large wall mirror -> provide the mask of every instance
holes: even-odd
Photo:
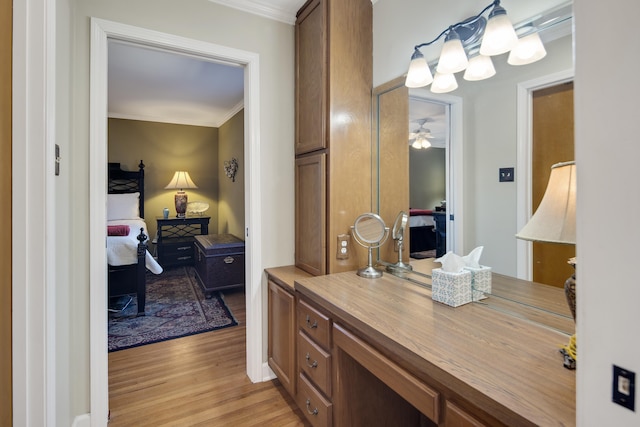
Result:
[[[567,88],[573,83],[573,40],[571,32],[571,6],[565,2],[553,10],[562,8],[565,18],[540,33],[548,55],[534,64],[519,66],[507,65],[507,54],[493,57],[496,75],[484,81],[464,81],[460,72],[458,90],[445,94],[432,94],[428,88],[409,89],[404,86],[404,76],[374,88],[374,155],[373,178],[374,210],[388,223],[392,223],[399,211],[414,212],[410,219],[410,231],[405,239],[404,261],[413,266],[413,275],[420,281],[421,258],[435,256],[433,249],[444,243],[444,250],[464,255],[479,245],[484,247],[481,264],[489,266],[498,274],[532,280],[531,243],[516,240],[515,235],[531,215],[532,183],[531,146],[532,142],[533,98],[535,93],[552,87]],[[391,239],[379,250],[379,263],[396,262],[398,256]],[[553,285],[560,287],[573,271],[563,255],[556,256],[561,282]],[[513,168],[514,180],[502,182],[498,179],[502,168]],[[411,146],[422,136],[430,140],[431,148],[424,149]],[[566,304],[562,302],[559,306],[564,316]],[[564,157],[556,161],[575,160]],[[539,10],[540,16],[548,11]]]

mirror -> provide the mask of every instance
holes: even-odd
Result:
[[[403,262],[404,236],[408,223],[409,216],[405,211],[400,211],[397,216],[393,226],[391,236],[395,243],[394,246],[398,253],[398,260],[396,263],[386,266],[387,271],[394,272],[399,275],[403,275],[406,270],[412,270],[412,266],[410,264]]]
[[[372,213],[366,213],[361,215],[356,219],[354,224],[351,228],[354,239],[357,243],[368,249],[368,265],[358,270],[357,275],[368,278],[377,278],[382,276],[382,272],[376,269],[373,264],[372,250],[379,247],[384,244],[388,237],[389,233],[389,228],[385,226],[383,219],[379,215]]]
[[[401,211],[410,212],[410,181],[409,132],[414,130],[409,123],[410,111],[409,99],[427,102],[437,101],[450,106],[448,129],[449,152],[445,157],[449,192],[446,196],[447,248],[463,256],[476,246],[485,246],[481,263],[491,267],[494,273],[510,277],[529,277],[522,274],[522,265],[532,261],[521,261],[522,247],[514,236],[521,228],[519,206],[526,208],[526,188],[519,187],[527,176],[523,160],[528,155],[524,139],[528,138],[528,119],[521,115],[530,101],[527,97],[529,88],[571,80],[573,71],[572,39],[569,21],[569,31],[561,34],[541,33],[548,55],[539,62],[523,66],[510,66],[505,55],[493,58],[497,74],[485,81],[468,82],[459,77],[459,89],[446,95],[431,94],[428,88],[408,90],[404,85],[404,78],[400,77],[374,89],[374,124],[378,131],[373,142],[374,154],[378,160],[373,172],[375,203],[374,207],[383,219],[390,222]],[[424,260],[409,257],[409,251],[405,249],[402,261],[412,266],[411,278],[428,285],[430,280]],[[379,249],[379,263],[386,266],[395,262],[399,255],[389,242]],[[512,167],[515,171],[515,182],[499,182],[499,169]],[[563,316],[571,317],[569,312],[563,313],[566,303],[563,299],[553,310]],[[411,214],[409,220],[409,232],[404,234],[404,248],[411,247]],[[493,296],[499,296],[497,287]],[[447,232],[455,226],[454,233]]]

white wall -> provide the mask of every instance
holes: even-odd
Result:
[[[63,97],[70,93],[70,113],[59,118],[58,128],[69,129],[70,137],[63,139],[66,174],[70,177],[58,190],[57,206],[62,218],[57,231],[60,236],[68,235],[68,246],[60,248],[59,257],[67,261],[59,267],[59,276],[68,278],[61,291],[59,313],[69,313],[63,329],[58,331],[64,344],[59,351],[59,359],[73,361],[73,375],[66,369],[59,381],[61,395],[70,397],[69,407],[59,409],[66,418],[89,412],[89,327],[88,323],[89,279],[89,239],[86,231],[89,226],[89,200],[92,192],[104,190],[88,188],[89,130],[89,87],[90,17],[96,17],[260,54],[260,125],[262,205],[263,236],[262,260],[265,268],[293,263],[294,221],[293,194],[293,136],[294,132],[293,87],[294,30],[292,26],[215,4],[206,0],[179,2],[168,0],[74,0],[72,30],[74,35],[70,48],[70,76],[57,84]],[[276,241],[279,250],[272,250]]]
[[[640,201],[638,194],[640,147],[638,135],[638,100],[640,89],[637,73],[639,65],[637,38],[633,33],[640,10],[638,0],[619,0],[612,3],[575,1],[576,48],[575,103],[577,186],[577,215],[578,369],[577,383],[578,395],[578,426],[640,426],[640,401],[638,397],[638,385],[640,370],[640,342],[636,331],[640,321],[637,252],[640,239],[640,228],[637,223]],[[613,363],[636,373],[636,410],[632,412],[611,402]]]
[[[479,82],[465,82],[459,72],[457,76],[459,88],[449,94],[463,99],[463,159],[464,188],[463,213],[456,216],[456,221],[462,221],[464,230],[463,247],[457,251],[464,255],[477,246],[484,246],[482,262],[498,273],[517,276],[516,250],[517,240],[516,182],[498,183],[499,167],[517,167],[517,147],[516,106],[518,83],[567,70],[572,68],[572,40],[569,36],[546,44],[547,56],[537,63],[518,67],[507,65],[507,54],[492,58],[498,73],[493,78]],[[449,25],[478,13],[488,2],[451,1],[439,8],[432,3],[403,0],[394,1],[382,0],[374,5],[374,80],[376,85],[406,73],[413,46],[431,40]],[[534,15],[530,5],[506,1],[502,3],[514,24]],[[427,58],[437,59],[443,42],[436,42],[433,47],[420,49]],[[551,7],[559,1],[535,2],[541,10]],[[521,176],[516,168],[516,181]]]

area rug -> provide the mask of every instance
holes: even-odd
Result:
[[[123,310],[114,312],[110,310],[108,326],[108,350],[111,352],[214,330],[234,326],[238,324],[224,301],[222,294],[214,293],[210,299],[206,299],[195,278],[195,270],[191,267],[181,267],[163,271],[161,275],[147,274],[147,292],[145,316],[136,317],[137,307],[135,295],[130,302]]]

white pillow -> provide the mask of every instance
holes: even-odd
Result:
[[[120,194],[108,194],[107,205],[107,220],[138,219],[140,219],[139,212],[139,192],[134,193]]]

